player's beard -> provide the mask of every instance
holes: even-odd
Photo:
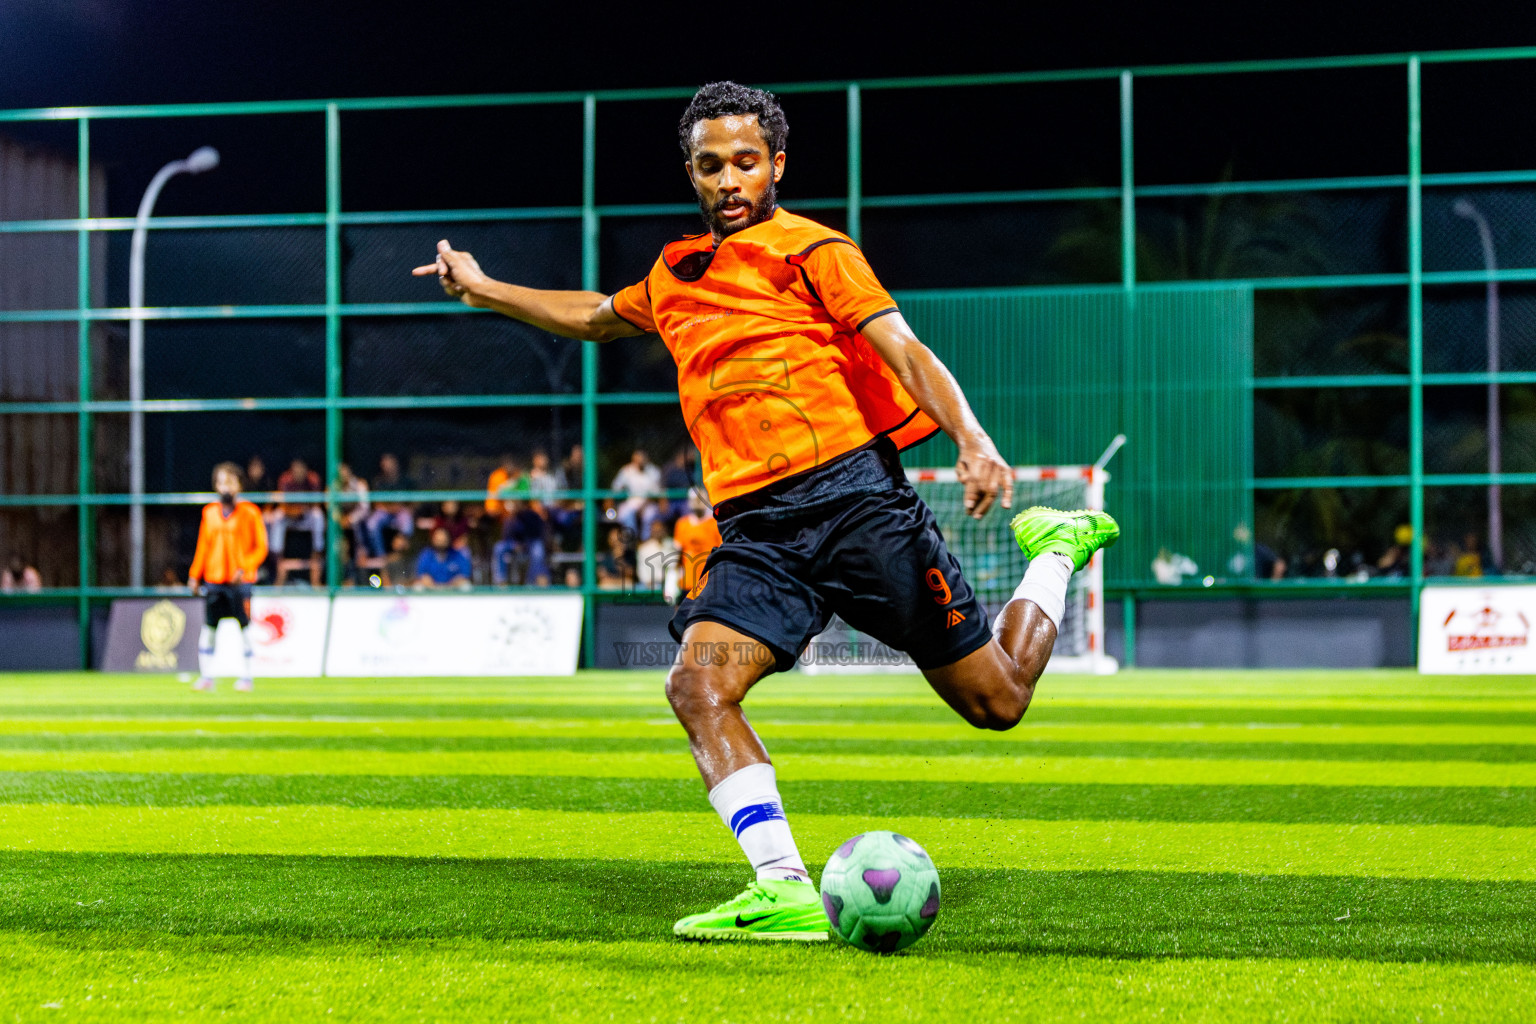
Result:
[[[707,229],[718,239],[769,219],[776,208],[776,185],[771,183],[752,205],[751,211],[747,217],[735,222],[727,222],[720,215],[720,210],[727,200],[737,198],[736,196],[726,196],[711,206],[700,194],[698,198],[699,206]]]
[[[232,509],[236,501],[236,495],[226,492],[219,492],[219,497],[221,505],[227,509]]]

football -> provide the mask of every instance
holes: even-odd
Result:
[[[847,943],[869,952],[892,953],[912,945],[930,930],[937,917],[940,905],[939,875],[928,853],[915,841],[891,831],[871,831],[851,837],[832,854],[821,877],[822,900],[833,931]]]

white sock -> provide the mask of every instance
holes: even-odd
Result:
[[[1029,563],[1023,580],[1014,593],[1011,600],[1029,600],[1037,605],[1059,631],[1065,609],[1066,592],[1070,578],[1074,571],[1074,564],[1070,557],[1056,552],[1045,552]]]
[[[240,633],[242,642],[244,671],[241,678],[248,680],[252,679],[253,649],[247,627],[242,627]]]
[[[731,828],[756,872],[758,880],[786,880],[809,881],[808,873],[796,847],[783,812],[772,764],[751,764],[730,775],[710,791],[708,799],[727,826]]]
[[[215,648],[215,629],[211,626],[205,625],[200,632],[198,646],[198,656],[200,675],[205,678],[213,678],[213,659]]]

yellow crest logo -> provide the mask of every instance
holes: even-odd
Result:
[[[186,613],[170,600],[161,600],[145,611],[141,617],[140,634],[145,650],[140,652],[135,662],[136,668],[143,670],[175,670],[178,666],[176,650],[185,633]]]

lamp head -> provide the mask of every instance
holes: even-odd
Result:
[[[194,150],[185,161],[185,169],[192,173],[201,173],[215,168],[219,165],[220,159],[218,151],[211,146],[204,146]]]
[[[1452,211],[1457,215],[1466,218],[1474,218],[1477,212],[1468,199],[1462,198],[1453,203]]]

